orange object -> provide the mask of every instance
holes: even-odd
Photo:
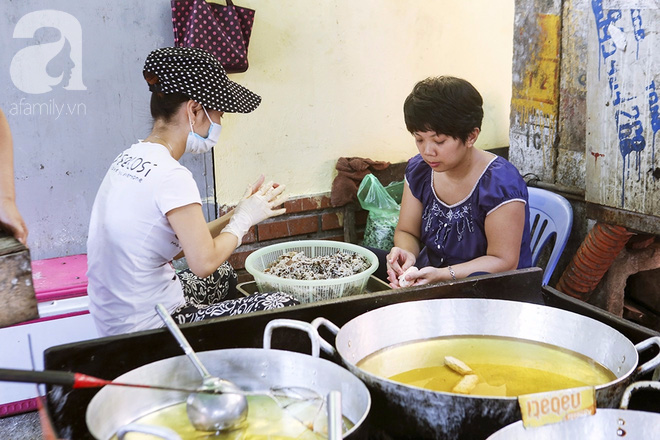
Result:
[[[596,223],[587,236],[557,283],[557,290],[579,299],[586,300],[605,274],[633,234],[624,227],[606,224]]]

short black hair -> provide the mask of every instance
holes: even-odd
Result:
[[[450,76],[429,77],[417,83],[406,99],[403,106],[406,127],[410,133],[418,132],[433,131],[438,134],[444,134],[465,142],[476,127],[480,129],[483,118],[483,98],[473,85],[464,79]]]
[[[183,103],[184,103],[191,99],[185,94],[179,92],[169,93],[157,92],[152,92],[150,104],[150,109],[153,120],[163,119],[166,122],[170,122],[173,116],[178,110]]]

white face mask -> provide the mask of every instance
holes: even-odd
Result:
[[[213,122],[210,118],[205,108],[202,107],[207,117],[211,123],[207,137],[203,137],[194,132],[192,122],[189,117],[190,128],[191,130],[187,138],[185,151],[194,154],[201,154],[210,151],[217,143],[221,132],[222,126]]]

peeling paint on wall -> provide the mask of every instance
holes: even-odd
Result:
[[[660,59],[656,48],[660,47],[658,35],[660,18],[657,7],[641,9],[635,6],[635,2],[616,2],[625,7],[606,9],[603,0],[591,0],[591,10],[593,19],[589,50],[588,108],[589,113],[588,128],[591,134],[587,141],[587,146],[593,160],[587,161],[587,200],[608,206],[634,211],[639,213],[657,215],[660,210],[656,180],[653,176],[656,167],[655,150],[655,138],[660,126],[656,85],[660,71]]]
[[[587,103],[586,97],[587,91],[587,26],[591,17],[590,6],[587,0],[565,0],[562,4],[560,81],[558,118],[557,155],[555,179],[561,186],[584,192],[585,184],[585,171],[584,164],[585,158]]]
[[[660,131],[660,123],[659,100],[658,95],[656,88],[655,81],[653,80],[647,89],[648,91],[649,108],[650,118],[650,124],[652,132],[652,148],[651,152],[652,156],[652,167],[655,171],[656,168],[655,151],[656,134]]]
[[[555,141],[557,137],[558,116],[561,16],[553,14],[538,13],[532,15],[527,26],[521,26],[515,45],[519,53],[525,53],[525,56],[514,58],[514,79],[512,93],[510,161],[524,174],[533,173],[542,180],[553,182],[556,157]]]

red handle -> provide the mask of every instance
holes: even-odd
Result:
[[[109,383],[109,381],[79,373],[74,373],[63,371],[55,371],[51,370],[39,371],[29,370],[7,369],[0,369],[0,381],[24,382],[31,383],[37,383],[70,386],[74,388],[82,388],[101,387]]]
[[[73,388],[95,388],[102,387],[112,382],[111,381],[102,379],[84,374],[80,373],[74,373],[74,379]]]
[[[199,390],[166,386],[152,385],[134,384],[114,382],[106,380],[80,373],[75,373],[63,371],[56,371],[50,370],[40,371],[28,370],[6,369],[0,368],[0,381],[49,384],[54,385],[62,385],[69,386],[73,388],[98,388],[108,385],[171,391],[175,391],[188,393],[197,392],[212,393],[222,394],[222,390],[218,389]]]

